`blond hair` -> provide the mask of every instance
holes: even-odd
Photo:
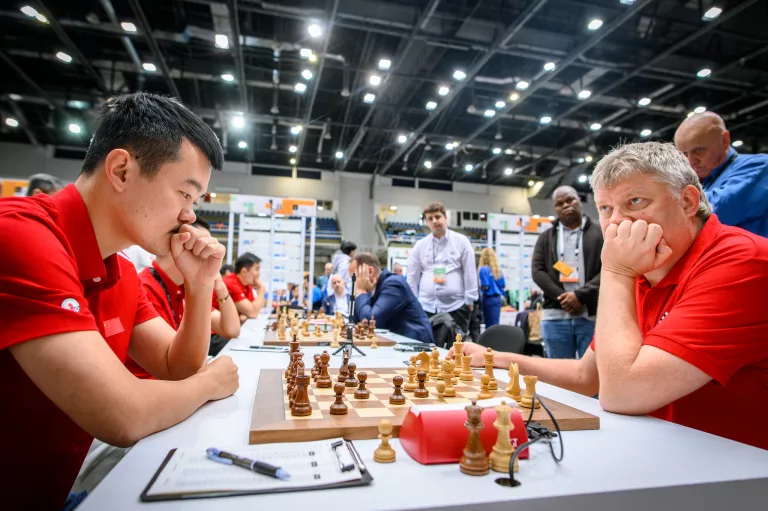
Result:
[[[601,188],[610,188],[630,176],[639,173],[649,174],[653,179],[666,185],[679,201],[682,189],[688,186],[693,186],[699,191],[700,197],[698,210],[696,215],[702,222],[707,220],[712,212],[712,207],[703,190],[698,177],[686,158],[673,144],[656,142],[646,142],[622,145],[616,148],[600,160],[596,166],[591,178],[591,185],[594,190]]]
[[[479,260],[478,265],[478,269],[484,266],[489,266],[494,279],[499,279],[502,275],[497,256],[495,252],[492,248],[483,248]]]

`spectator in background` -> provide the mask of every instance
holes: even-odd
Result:
[[[344,280],[348,292],[351,292],[351,279],[348,267],[351,260],[355,255],[357,247],[356,244],[350,241],[346,241],[341,244],[340,249],[341,253],[337,253],[333,258],[332,265],[332,274],[340,274]]]
[[[323,279],[322,281],[321,287],[323,290],[324,296],[329,296],[333,295],[334,291],[331,285],[330,278],[333,273],[333,264],[329,262],[324,264],[324,276],[319,278]]]
[[[407,283],[429,317],[439,313],[449,313],[459,329],[465,336],[468,332],[471,312],[478,297],[478,285],[474,251],[467,237],[447,228],[447,218],[444,206],[437,201],[427,205],[424,210],[424,217],[432,233],[416,243],[409,256],[407,268]]]
[[[388,329],[395,333],[423,342],[434,343],[432,327],[425,313],[406,281],[381,267],[378,259],[371,254],[360,253],[350,263],[350,272],[356,274],[355,307],[354,318],[356,323],[374,317],[377,327]]]
[[[292,283],[287,283],[288,293],[288,300],[290,305],[295,307],[299,305],[299,285]]]
[[[732,148],[730,134],[720,116],[712,112],[705,112],[690,117],[683,121],[675,133],[674,140],[676,148],[684,154],[700,180],[705,193],[720,221],[724,224],[739,227],[764,237],[768,236],[768,154],[742,155]]]
[[[393,266],[393,273],[400,276],[404,276],[403,267],[400,263],[395,262]]]
[[[220,275],[221,277],[225,277],[230,274],[234,273],[234,266],[229,264],[225,264],[224,266],[223,264],[220,270]]]
[[[50,196],[54,195],[64,187],[63,181],[53,176],[46,174],[40,173],[32,175],[29,179],[29,183],[26,196],[32,196],[40,194],[44,194]]]
[[[349,315],[349,295],[346,290],[344,282],[340,275],[332,275],[330,279],[331,285],[334,292],[331,296],[325,296],[323,299],[323,308],[325,313],[329,315],[334,315],[337,310],[347,319]]]
[[[491,248],[484,248],[481,253],[478,265],[479,282],[481,295],[482,317],[486,328],[499,324],[500,312],[502,304],[502,299],[506,291],[506,283],[500,267],[498,261],[495,251]]]
[[[582,213],[581,201],[575,189],[569,186],[563,186],[556,189],[553,195],[554,207],[557,217],[550,228],[538,237],[532,259],[532,278],[544,294],[541,328],[541,332],[548,358],[566,359],[580,358],[588,348],[594,334],[601,266],[601,254],[603,238],[599,225]]]
[[[315,278],[314,286],[310,288],[309,281],[309,272],[305,272],[303,280],[304,289],[306,290],[306,301],[305,306],[311,305],[311,310],[321,310],[323,294],[318,284],[317,278]]]
[[[238,257],[235,264],[235,272],[223,278],[225,284],[231,296],[240,315],[246,318],[257,318],[265,303],[265,289],[260,279],[260,265],[261,259],[256,255],[246,252]]]
[[[535,289],[530,292],[530,297],[529,302],[527,305],[526,310],[536,310],[539,303],[543,304],[543,297],[542,293],[538,290]]]

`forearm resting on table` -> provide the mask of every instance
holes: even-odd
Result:
[[[239,313],[249,318],[257,318],[260,312],[260,300],[257,296],[253,301],[246,299],[236,302],[235,305]]]

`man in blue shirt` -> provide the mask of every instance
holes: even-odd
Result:
[[[741,155],[731,147],[731,137],[722,118],[713,112],[705,112],[688,117],[677,129],[674,140],[676,148],[684,153],[698,176],[707,197],[719,219],[724,224],[738,227],[768,238],[768,154]]]
[[[377,258],[370,254],[362,253],[356,255],[349,263],[349,275],[356,274],[354,318],[356,322],[374,317],[377,326],[421,342],[434,343],[432,327],[426,314],[404,278],[381,268]]]

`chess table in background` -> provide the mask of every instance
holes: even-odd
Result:
[[[314,381],[307,389],[313,413],[305,417],[292,416],[288,405],[287,384],[284,377],[284,369],[262,369],[260,375],[253,407],[248,443],[253,444],[318,440],[339,437],[353,440],[378,438],[378,424],[384,417],[394,424],[393,436],[398,437],[400,427],[412,404],[426,405],[437,403],[436,381],[427,380],[426,386],[430,392],[430,398],[414,398],[413,392],[404,392],[407,402],[403,405],[391,405],[388,398],[393,392],[392,379],[399,374],[407,381],[408,376],[407,367],[366,369],[358,366],[356,373],[367,372],[366,387],[372,392],[368,400],[358,400],[353,397],[356,387],[345,387],[345,403],[348,407],[348,414],[339,416],[330,415],[329,408],[336,398],[332,388],[316,388]],[[553,413],[561,430],[591,430],[600,428],[600,422],[598,417],[547,398],[541,398]],[[481,388],[480,371],[473,371],[475,378],[473,382],[460,381],[454,385],[457,397],[444,397],[447,403],[467,403],[479,393]],[[554,429],[554,425],[543,408],[534,410],[533,419],[546,427]],[[494,397],[505,397],[504,385],[499,381],[499,390],[494,392]],[[329,369],[329,374],[335,383],[338,377],[338,369]],[[531,409],[520,408],[523,418],[527,419]]]
[[[332,331],[322,332],[320,336],[315,336],[314,332],[310,331],[309,335],[304,336],[299,335],[298,340],[302,346],[321,346],[330,345],[333,339],[333,335]],[[286,338],[282,340],[278,339],[276,331],[271,330],[267,330],[262,344],[272,346],[283,346],[287,347],[290,339],[290,332],[286,332]],[[379,334],[376,334],[376,342],[378,346],[383,347],[394,346],[397,342]],[[369,338],[354,338],[354,344],[363,347],[370,347],[373,341]],[[339,344],[346,342],[346,337],[339,337]]]

